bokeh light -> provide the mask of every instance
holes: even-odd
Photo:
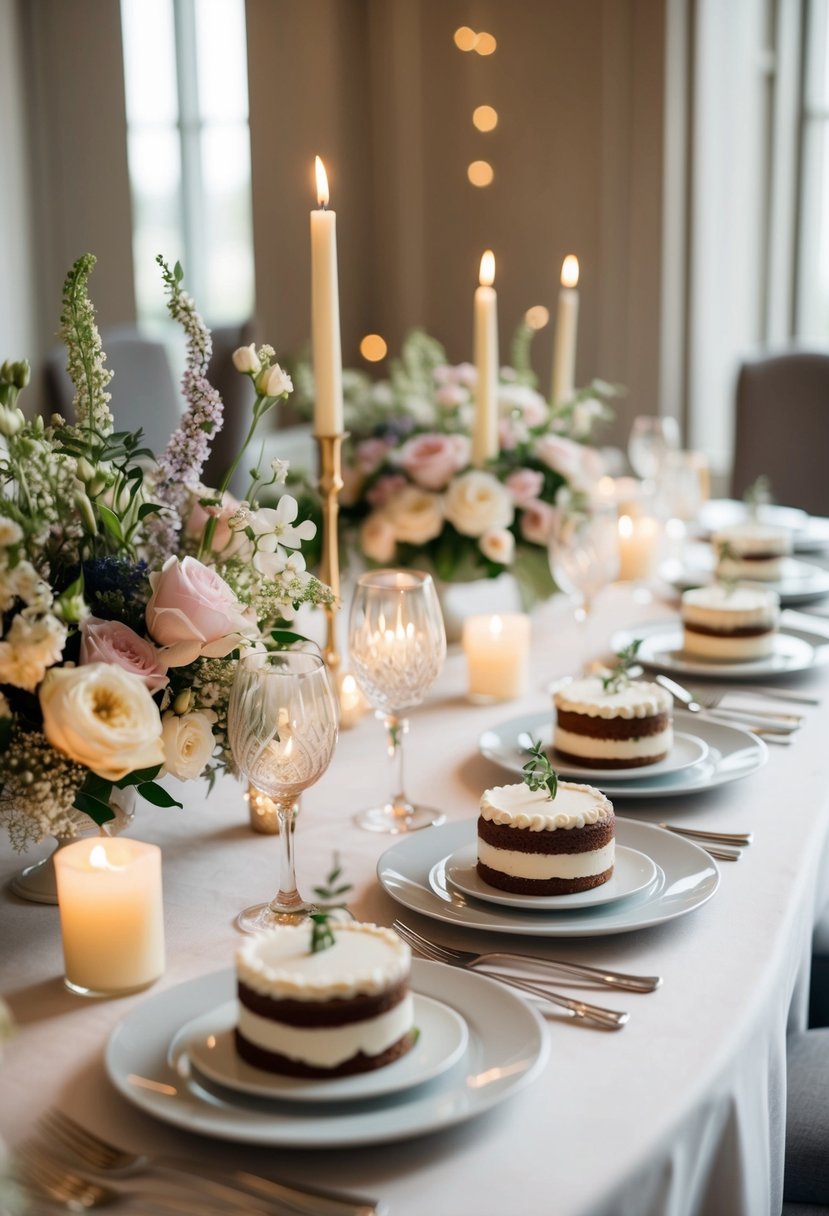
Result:
[[[388,351],[388,347],[386,342],[380,334],[372,333],[364,336],[360,343],[360,352],[363,358],[369,362],[377,362],[385,358]]]
[[[490,185],[494,178],[494,171],[492,166],[488,161],[482,160],[477,160],[469,164],[467,171],[467,175],[470,183],[477,187],[482,188]]]
[[[495,129],[498,123],[498,113],[492,106],[486,105],[479,105],[473,112],[472,120],[475,127],[482,132],[489,132]]]

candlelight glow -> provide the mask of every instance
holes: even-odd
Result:
[[[489,626],[489,633],[493,638],[498,637],[502,634],[504,628],[502,618],[497,615],[492,617]]]
[[[89,857],[89,865],[96,869],[108,869],[109,865],[105,849],[102,845],[97,845],[91,851]]]
[[[486,187],[494,180],[494,171],[490,163],[484,160],[473,161],[468,167],[467,172],[469,181],[476,187]]]
[[[579,264],[576,255],[567,255],[562,265],[561,278],[561,286],[568,288],[576,288],[579,278]]]
[[[497,42],[494,36],[487,32],[480,32],[475,40],[474,49],[476,53],[482,56],[487,56],[492,54],[496,50]]]
[[[481,286],[490,286],[494,283],[495,271],[495,263],[494,254],[490,249],[483,253],[480,264],[479,281]]]
[[[360,352],[363,358],[369,362],[376,362],[381,360],[386,356],[388,349],[387,343],[381,335],[372,333],[364,336],[360,343]]]
[[[324,165],[320,157],[316,155],[315,160],[315,168],[317,195],[318,201],[320,207],[327,207],[329,200],[329,189],[327,175]]]
[[[472,121],[476,129],[482,132],[490,132],[496,128],[498,121],[498,113],[491,105],[480,105],[473,110]]]
[[[549,311],[544,305],[537,305],[529,308],[525,314],[525,322],[528,328],[536,331],[544,328],[549,322],[550,316]]]
[[[632,537],[633,533],[633,521],[631,516],[625,514],[619,517],[618,528],[620,536],[626,539]]]
[[[472,51],[476,44],[477,36],[475,32],[469,26],[462,26],[457,29],[454,34],[454,40],[455,44],[461,51],[468,52]]]

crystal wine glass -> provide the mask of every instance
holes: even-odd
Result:
[[[595,598],[604,587],[618,577],[620,569],[618,514],[616,506],[605,503],[588,503],[561,508],[557,512],[549,538],[548,553],[551,573],[556,584],[562,591],[578,600],[576,615],[585,635],[588,620]],[[583,637],[583,644],[586,650],[587,638]]]
[[[413,805],[404,792],[403,767],[403,738],[409,728],[404,712],[420,703],[438,676],[446,655],[446,638],[441,610],[433,580],[430,575],[415,571],[382,569],[363,574],[358,580],[350,612],[349,647],[352,672],[367,699],[385,724],[393,783],[390,798],[384,805],[361,812],[355,820],[364,829],[389,833],[404,833],[444,821],[445,815],[430,808]]]
[[[680,442],[679,428],[677,420],[670,416],[642,416],[634,418],[628,444],[628,454],[632,467],[639,477],[647,481],[659,481],[664,471],[668,453],[678,449]]]
[[[237,918],[238,927],[248,933],[286,923],[296,923],[317,908],[301,897],[296,885],[292,823],[301,793],[320,779],[330,763],[338,733],[338,707],[326,665],[319,654],[300,650],[284,650],[271,653],[253,653],[242,658],[238,664],[228,707],[228,734],[233,755],[240,772],[275,803],[279,823],[280,859],[278,892],[269,903],[257,904],[242,911]]]

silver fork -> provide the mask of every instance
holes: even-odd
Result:
[[[712,842],[717,845],[721,844],[742,847],[750,845],[753,841],[753,833],[729,833],[687,828],[662,822],[657,824],[660,828],[693,839]]]
[[[801,720],[799,716],[770,714],[760,711],[756,714],[751,711],[734,711],[726,709],[710,708],[696,699],[692,692],[676,681],[660,673],[656,678],[656,682],[669,691],[676,701],[692,714],[702,714],[733,725],[738,723],[750,729],[754,728],[755,732],[771,739],[775,736],[786,737],[799,729]],[[797,717],[797,721],[789,721],[793,717]]]
[[[444,957],[438,961],[455,962],[468,967],[506,960],[522,964],[533,963],[571,977],[580,978],[610,988],[626,991],[643,993],[653,991],[660,987],[663,981],[661,976],[642,976],[592,967],[583,964],[506,951],[493,951],[482,953],[462,950],[435,942],[422,936],[409,926],[396,919],[391,926],[401,937],[406,937],[408,944],[417,950],[426,949],[441,953]]]
[[[619,1030],[629,1021],[629,1013],[598,1006],[553,992],[543,986],[492,970],[484,968],[474,968],[469,964],[452,958],[439,947],[433,946],[417,935],[411,936],[406,926],[395,923],[394,927],[398,935],[426,959],[463,969],[470,969],[517,990],[528,993],[564,1010],[569,1017],[584,1024],[605,1030]]]
[[[297,1216],[379,1216],[379,1201],[365,1197],[303,1187],[241,1171],[232,1172],[227,1181],[221,1173],[201,1161],[197,1163],[165,1156],[152,1157],[122,1149],[85,1128],[58,1108],[47,1112],[40,1121],[42,1130],[96,1173],[123,1176],[157,1170],[192,1187],[197,1184],[219,1199],[225,1198],[235,1203],[237,1212],[293,1214]]]
[[[758,709],[735,709],[720,706],[723,698],[729,694],[733,694],[733,690],[724,687],[716,689],[698,689],[688,690],[696,702],[704,708],[711,710],[717,709],[720,714],[727,714],[748,715],[754,718],[768,719],[788,723],[800,724],[804,719],[804,714]]]

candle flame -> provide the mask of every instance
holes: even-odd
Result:
[[[96,869],[108,869],[109,865],[105,849],[102,845],[96,845],[91,851],[89,855],[89,865]]]
[[[561,286],[569,288],[576,288],[579,278],[579,265],[577,256],[570,254],[566,256],[562,265],[561,278]]]
[[[352,695],[356,693],[357,689],[356,681],[353,675],[349,673],[343,676],[342,683],[342,692],[346,695]]]
[[[499,636],[503,631],[503,622],[501,617],[495,614],[490,621],[489,630],[490,634],[493,638]]]
[[[319,206],[323,208],[327,206],[329,201],[329,189],[327,176],[325,168],[321,158],[317,155],[315,158],[315,167],[317,195]]]
[[[494,253],[490,250],[486,250],[482,256],[480,266],[479,281],[482,286],[490,286],[494,283],[495,271],[495,264]]]
[[[620,516],[618,526],[620,536],[626,539],[631,537],[633,534],[633,518],[627,514]]]

